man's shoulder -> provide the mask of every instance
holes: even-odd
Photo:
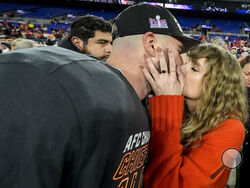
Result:
[[[76,52],[81,53],[81,51],[73,44],[72,43],[70,39],[68,38],[64,38],[56,44],[58,45],[56,46],[71,50]]]
[[[57,46],[62,47],[68,46],[69,44],[69,39],[67,38],[63,38],[58,42]]]
[[[4,54],[1,55],[0,61],[0,65],[3,64],[22,64],[28,66],[32,66],[32,67],[40,69],[45,72],[49,74],[64,66],[71,64],[75,62],[90,63],[98,63],[98,60],[92,58],[83,54],[78,53],[71,50],[70,50],[55,46],[48,46],[50,47],[33,48],[27,49],[17,50]]]
[[[101,63],[101,60],[95,59],[83,54],[78,53],[73,51],[58,47],[53,46],[51,47],[43,47],[39,48],[18,50],[11,52],[7,54],[0,55],[0,70],[3,72],[10,72],[14,74],[19,71],[22,70],[23,73],[30,77],[31,80],[36,79],[44,80],[46,76],[47,77],[51,77],[49,79],[57,80],[56,84],[61,83],[59,84],[70,92],[77,93],[86,93],[86,89],[90,92],[100,95],[99,89],[103,93],[116,90],[122,92],[127,93],[128,84],[124,78],[113,70],[108,67],[105,63]],[[31,74],[31,70],[37,74]]]

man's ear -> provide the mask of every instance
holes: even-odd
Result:
[[[143,42],[144,48],[148,54],[154,57],[156,56],[157,52],[156,42],[157,42],[156,36],[155,34],[151,32],[148,32],[144,34],[143,37]]]
[[[80,50],[84,49],[83,48],[83,41],[79,38],[75,36],[71,38],[71,40],[72,44],[78,48]]]

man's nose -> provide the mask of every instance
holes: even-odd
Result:
[[[112,45],[110,44],[109,43],[106,47],[106,53],[110,54],[112,49]]]

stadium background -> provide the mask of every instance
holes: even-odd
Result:
[[[70,24],[73,21],[79,16],[89,14],[97,15],[111,21],[115,17],[125,8],[130,5],[143,2],[145,3],[156,4],[168,8],[176,17],[183,29],[185,34],[197,39],[204,40],[210,40],[216,37],[222,38],[226,43],[229,50],[237,47],[237,55],[242,51],[248,51],[250,46],[249,38],[250,32],[250,0],[218,0],[214,1],[210,0],[167,0],[149,1],[105,0],[69,0],[35,1],[27,0],[17,1],[0,1],[0,40],[7,42],[19,37],[32,39],[41,44],[53,45],[68,33]]]
[[[169,0],[147,1],[107,0],[53,0],[49,1],[33,0],[27,0],[17,1],[8,0],[0,2],[0,45],[4,45],[7,49],[11,50],[11,42],[17,38],[25,38],[30,39],[41,45],[54,45],[62,38],[68,35],[70,24],[79,16],[90,14],[102,17],[106,20],[112,21],[121,11],[130,5],[143,2],[146,3],[154,4],[168,8],[175,16],[183,29],[185,34],[197,39],[207,41],[212,40],[218,37],[223,39],[227,48],[238,57],[244,51],[250,51],[250,0],[192,0]]]

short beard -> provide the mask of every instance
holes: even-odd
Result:
[[[104,61],[106,61],[108,59],[109,55],[103,55],[105,56],[97,57]]]
[[[109,55],[104,55],[99,57],[97,56],[92,55],[87,49],[85,46],[84,46],[82,50],[81,49],[81,53],[90,55],[98,58],[104,61],[106,61],[108,59]]]
[[[85,46],[80,50],[82,52],[80,53],[91,55],[90,53]]]

